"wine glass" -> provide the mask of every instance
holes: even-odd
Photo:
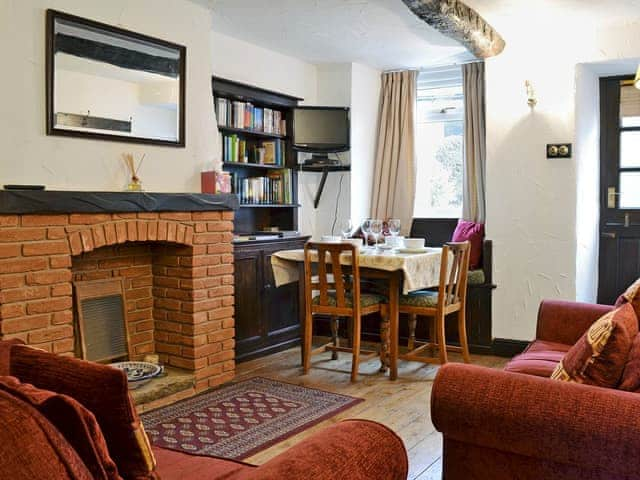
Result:
[[[371,221],[370,228],[371,233],[373,234],[376,248],[377,248],[379,237],[381,235],[383,228],[383,224],[382,220],[379,219],[375,219]]]
[[[394,219],[389,219],[388,224],[389,233],[390,233],[392,237],[396,237],[400,232],[401,228],[401,223],[400,219],[392,218]]]
[[[364,234],[364,248],[368,248],[368,240],[369,236],[371,233],[371,225],[373,221],[372,219],[368,218],[363,221],[361,226],[363,234]]]
[[[342,239],[346,239],[350,238],[353,230],[353,224],[351,220],[352,219],[346,219],[341,221],[340,225],[340,229],[342,234]]]

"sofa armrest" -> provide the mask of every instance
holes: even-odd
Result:
[[[591,304],[585,303],[551,300],[544,300],[539,307],[538,316],[536,338],[542,340],[570,345],[575,344],[578,339],[586,332],[593,322],[614,308],[608,305]]]
[[[401,439],[387,427],[375,422],[364,420],[346,420],[338,423],[322,430],[257,468],[240,476],[241,480],[275,480],[288,479],[323,480],[331,478],[337,480],[406,480],[408,473],[408,462],[406,450]]]
[[[596,470],[606,465],[610,470],[612,478],[634,478],[640,470],[640,457],[636,454],[640,448],[640,394],[558,381],[474,366],[449,364],[440,369],[433,386],[431,408],[433,423],[446,439],[536,459]]]

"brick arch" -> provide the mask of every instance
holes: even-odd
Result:
[[[203,211],[192,212],[84,213],[0,215],[0,339],[18,338],[31,345],[60,354],[73,355],[75,339],[72,290],[73,272],[82,273],[82,267],[74,269],[74,262],[111,261],[110,257],[100,257],[100,247],[112,248],[123,243],[158,243],[158,247],[153,253],[151,279],[131,286],[132,289],[151,288],[152,301],[134,295],[127,300],[142,302],[139,309],[152,308],[151,316],[137,318],[133,334],[148,339],[135,339],[140,348],[133,353],[137,356],[143,356],[151,337],[154,343],[153,348],[165,364],[189,370],[194,374],[196,391],[215,386],[233,378],[234,366],[234,344],[233,211]],[[133,279],[142,265],[114,265],[96,268],[131,269],[125,276]]]
[[[144,241],[153,241],[175,243],[193,247],[195,228],[176,220],[154,220],[140,219],[114,220],[97,223],[69,233],[68,238],[71,255],[78,255],[92,251],[97,248],[129,242]]]

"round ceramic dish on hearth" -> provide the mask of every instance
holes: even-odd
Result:
[[[162,368],[158,365],[147,362],[124,361],[126,362],[119,362],[110,364],[110,366],[122,370],[126,373],[130,388],[138,388],[146,383],[153,378],[161,374]]]

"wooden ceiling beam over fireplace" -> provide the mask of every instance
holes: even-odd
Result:
[[[418,17],[443,34],[462,43],[466,48],[478,58],[488,58],[500,54],[505,46],[505,42],[498,32],[481,17],[477,12],[458,0],[403,0],[409,9]]]

